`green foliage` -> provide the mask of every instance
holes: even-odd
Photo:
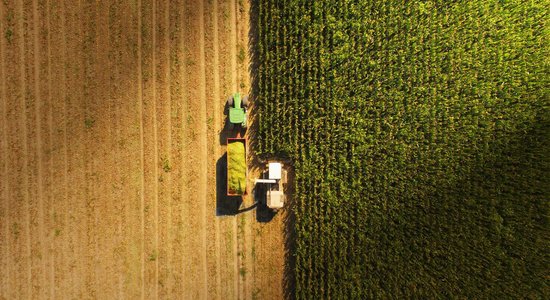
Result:
[[[84,122],[86,129],[88,129],[92,128],[95,123],[95,119],[91,118],[86,118],[84,121]]]
[[[257,152],[282,154],[294,160],[296,169],[295,222],[296,235],[295,296],[299,299],[332,298],[336,299],[399,298],[547,298],[550,293],[548,286],[550,189],[549,34],[546,15],[550,8],[547,1],[500,1],[492,0],[454,1],[373,1],[369,0],[341,1],[272,0],[258,2],[258,94],[255,99],[258,117]]]
[[[239,45],[238,48],[238,53],[237,57],[238,61],[240,64],[244,63],[245,59],[246,59],[246,55],[244,47],[241,45]]]
[[[166,158],[162,158],[162,169],[167,173],[171,171],[172,169],[169,158],[165,157]]]
[[[234,141],[227,145],[228,150],[227,151],[228,155],[227,159],[228,167],[228,187],[229,191],[235,194],[243,194],[246,189],[246,161],[245,146],[243,142],[238,141]]]
[[[9,45],[10,44],[11,44],[13,36],[13,30],[10,28],[8,28],[5,32],[5,37]]]

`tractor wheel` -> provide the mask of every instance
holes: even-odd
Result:
[[[248,104],[248,96],[245,96],[242,100],[242,104],[243,108],[248,106],[249,102]]]
[[[227,103],[229,107],[232,107],[233,106],[233,102],[234,102],[233,96],[231,96],[227,99]]]
[[[227,127],[229,131],[232,131],[234,129],[235,125],[236,124],[234,124],[229,121],[228,120],[228,124]]]

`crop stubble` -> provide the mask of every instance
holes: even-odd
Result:
[[[1,251],[0,298],[158,298],[251,298],[255,295],[270,298],[282,296],[282,284],[273,285],[273,281],[282,281],[283,255],[270,253],[284,250],[279,215],[269,225],[255,224],[254,211],[234,216],[216,217],[216,163],[226,149],[218,140],[225,121],[222,109],[227,95],[236,90],[246,93],[250,86],[248,59],[238,59],[239,51],[248,47],[248,2],[232,1],[148,1],[124,2],[20,0],[1,2],[0,78],[1,83],[0,228]],[[252,199],[244,198],[243,206],[252,205]]]

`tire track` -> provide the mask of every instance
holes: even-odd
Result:
[[[201,71],[200,86],[200,110],[201,120],[199,121],[200,127],[200,152],[202,156],[200,160],[201,168],[201,174],[198,191],[202,191],[199,201],[201,202],[201,230],[202,254],[201,261],[203,273],[203,281],[201,298],[206,299],[208,294],[208,279],[207,256],[206,224],[207,218],[206,212],[207,206],[208,184],[208,172],[207,163],[208,159],[207,136],[206,87],[206,80],[205,49],[205,31],[204,8],[204,0],[199,8],[199,34],[200,38],[199,43],[200,58],[199,67]]]
[[[84,10],[83,0],[79,0],[74,13],[75,25],[76,60],[77,65],[75,67],[76,94],[75,109],[78,113],[75,119],[78,137],[78,146],[75,157],[77,168],[77,179],[75,195],[79,201],[78,210],[75,217],[75,226],[78,230],[76,252],[78,253],[76,257],[85,259],[77,259],[77,263],[81,279],[80,280],[79,297],[82,298],[89,294],[90,290],[88,284],[91,278],[87,269],[87,264],[90,258],[89,251],[89,242],[88,235],[89,229],[88,207],[90,202],[87,184],[89,181],[88,165],[89,155],[89,150],[86,146],[87,128],[86,122],[87,118],[86,114],[89,104],[86,96],[88,80],[85,77],[87,71],[86,56],[86,49],[88,41],[90,38],[88,29],[84,35],[83,29],[85,16],[90,10]]]
[[[22,265],[20,271],[22,278],[18,283],[21,285],[19,289],[21,293],[21,297],[31,297],[31,291],[32,274],[31,263],[30,218],[30,202],[29,163],[29,142],[27,124],[28,117],[27,104],[29,100],[27,94],[26,65],[27,60],[25,48],[25,39],[24,4],[21,0],[17,2],[16,17],[18,21],[17,27],[19,54],[21,60],[18,65],[19,69],[19,77],[20,95],[19,99],[20,111],[20,115],[18,125],[21,131],[19,136],[22,136],[22,163],[20,176],[23,202],[22,210],[24,214],[23,219],[24,226],[20,240],[22,249],[21,256]]]
[[[171,173],[172,168],[170,160],[171,156],[171,134],[170,129],[171,123],[169,77],[170,79],[169,51],[170,47],[169,32],[169,9],[166,2],[160,1],[157,4],[156,19],[158,19],[158,25],[154,27],[156,30],[155,42],[159,42],[155,48],[156,53],[155,56],[159,58],[156,64],[157,70],[155,78],[157,90],[156,89],[157,141],[157,148],[160,154],[157,164],[159,174],[159,183],[158,196],[159,206],[158,223],[159,225],[157,234],[159,241],[159,254],[158,258],[159,270],[159,297],[164,298],[168,297],[173,284],[173,280],[171,275],[172,271],[170,263],[171,258],[170,231],[169,225],[171,222],[171,182],[172,178]]]
[[[122,165],[124,164],[122,151],[124,143],[123,136],[121,132],[124,125],[122,121],[123,88],[121,88],[121,82],[123,82],[122,71],[124,67],[122,63],[122,19],[120,2],[111,2],[109,5],[109,54],[110,71],[109,98],[111,99],[112,105],[110,110],[112,127],[109,139],[112,144],[112,155],[110,165],[114,171],[112,175],[112,182],[111,195],[112,199],[121,199],[114,203],[110,211],[116,213],[110,230],[113,232],[111,256],[113,260],[114,268],[114,274],[113,278],[116,283],[116,298],[124,298],[125,270],[124,271],[125,238],[123,228],[127,225],[123,224],[124,218],[124,200],[127,196],[123,198],[123,182]]]
[[[135,299],[140,297],[140,258],[141,254],[139,231],[140,199],[139,190],[140,192],[141,171],[139,159],[141,153],[139,137],[140,133],[139,126],[138,96],[135,88],[136,82],[137,64],[135,63],[137,59],[136,9],[137,3],[122,2],[117,10],[117,17],[120,21],[120,30],[118,34],[119,44],[118,48],[122,54],[120,58],[119,71],[120,80],[118,84],[120,88],[118,93],[119,103],[119,118],[120,124],[118,141],[120,152],[120,190],[122,199],[120,208],[121,222],[121,230],[119,234],[123,236],[120,247],[122,270],[122,293],[125,298]]]
[[[60,268],[61,281],[58,286],[61,294],[68,294],[74,297],[74,286],[72,278],[65,277],[72,273],[67,270],[69,266],[67,260],[70,256],[68,255],[69,251],[68,238],[68,219],[66,211],[69,186],[68,170],[69,166],[68,161],[68,147],[67,120],[68,116],[67,111],[67,77],[66,64],[67,52],[67,47],[65,5],[65,0],[58,4],[60,7],[60,17],[61,51],[60,56],[62,73],[60,85],[62,104],[62,114],[61,121],[63,127],[62,131],[63,137],[62,145],[63,143],[63,196],[59,204],[60,210],[64,214],[58,218],[61,220],[58,233],[62,240],[61,253],[58,253],[61,261]]]
[[[71,297],[82,298],[85,290],[86,275],[84,271],[84,261],[81,257],[87,258],[86,249],[87,242],[86,235],[87,231],[86,200],[84,196],[85,186],[85,159],[84,138],[85,120],[83,116],[83,82],[81,18],[81,3],[65,3],[64,11],[66,24],[65,31],[67,50],[65,57],[66,61],[65,68],[67,68],[65,89],[67,93],[66,100],[67,113],[66,118],[67,133],[68,171],[68,196],[65,200],[66,220],[66,230],[68,242],[68,252],[63,253],[68,257],[70,280],[72,292]]]
[[[172,150],[172,114],[171,83],[170,79],[171,77],[170,50],[171,46],[170,39],[170,8],[169,3],[165,3],[164,20],[165,24],[164,41],[165,54],[164,69],[164,84],[165,88],[164,92],[164,96],[166,100],[164,111],[164,115],[166,121],[164,133],[165,137],[165,153],[170,165],[170,169],[172,169],[172,159],[173,155]],[[167,285],[167,295],[169,295],[173,289],[174,282],[173,277],[174,272],[172,262],[172,248],[173,244],[171,228],[172,220],[172,175],[170,170],[167,175],[167,186],[165,194],[167,215],[166,218],[166,235],[165,239],[166,243]]]
[[[19,243],[20,223],[22,210],[21,206],[21,183],[18,177],[21,170],[21,156],[19,152],[20,136],[18,125],[18,98],[22,96],[19,95],[17,69],[19,60],[16,49],[17,36],[14,34],[16,25],[14,3],[2,2],[3,10],[3,18],[1,23],[5,33],[9,32],[11,36],[1,39],[3,47],[1,55],[4,61],[13,63],[11,67],[4,63],[2,82],[3,82],[4,104],[5,124],[4,126],[6,130],[5,143],[7,149],[6,170],[7,174],[6,181],[9,188],[8,192],[9,199],[6,198],[8,211],[7,218],[6,238],[8,247],[9,263],[7,278],[9,288],[6,297],[9,299],[14,299],[21,296],[20,275],[21,264],[20,257],[22,251]]]
[[[112,174],[112,154],[113,145],[111,140],[112,132],[111,99],[109,99],[109,73],[105,71],[106,67],[110,70],[110,62],[109,57],[110,45],[109,38],[110,34],[109,27],[109,8],[104,1],[96,2],[97,20],[96,26],[97,40],[95,44],[94,57],[95,63],[94,67],[96,79],[96,90],[91,112],[97,112],[92,132],[91,148],[97,147],[97,156],[93,157],[95,169],[97,173],[97,206],[94,218],[95,229],[98,234],[94,271],[94,275],[97,280],[95,288],[97,292],[96,297],[101,298],[112,297],[115,293],[113,285],[113,265],[111,261],[112,243],[108,236],[112,235],[113,217],[111,199],[111,191],[113,179]],[[107,277],[111,282],[106,282]]]
[[[112,230],[115,236],[112,255],[115,267],[115,274],[117,291],[116,292],[116,297],[122,299],[126,297],[124,286],[125,281],[124,274],[124,239],[126,238],[123,233],[125,225],[123,222],[124,203],[126,197],[123,197],[123,166],[124,162],[122,156],[123,136],[121,132],[123,127],[122,116],[123,108],[120,106],[123,104],[121,83],[123,79],[122,74],[122,44],[121,38],[123,30],[122,27],[121,2],[115,1],[109,3],[109,57],[111,64],[110,73],[111,84],[109,97],[113,104],[111,113],[113,118],[112,122],[113,126],[112,133],[110,137],[112,144],[113,162],[111,166],[114,170],[112,191],[113,195],[113,199],[121,199],[114,203],[112,212],[116,212],[116,216]]]
[[[45,134],[49,133],[44,129],[47,121],[47,105],[44,100],[44,94],[41,90],[47,90],[42,78],[46,77],[43,71],[46,68],[42,68],[44,56],[41,56],[40,45],[44,43],[43,35],[40,29],[44,30],[44,2],[41,3],[40,11],[38,0],[33,0],[33,20],[34,50],[34,61],[35,65],[34,74],[35,91],[37,101],[35,115],[36,121],[36,128],[37,178],[38,200],[38,224],[40,256],[41,263],[39,268],[40,284],[41,289],[39,294],[44,294],[48,286],[47,281],[47,261],[46,256],[48,252],[46,246],[45,220],[44,211],[47,203],[45,190],[48,183],[48,176],[44,176],[44,171],[47,167],[44,150],[50,146],[47,138],[43,140],[43,135],[42,130]]]
[[[145,158],[144,149],[145,145],[144,140],[144,125],[143,102],[143,80],[142,71],[143,73],[142,64],[142,1],[138,0],[137,7],[137,84],[137,91],[139,118],[139,128],[140,150],[140,167],[141,171],[140,186],[140,212],[141,232],[140,230],[141,238],[141,247],[140,280],[141,284],[140,289],[141,299],[145,300]]]
[[[2,179],[0,185],[1,201],[0,199],[1,209],[0,239],[4,242],[2,246],[1,269],[5,271],[1,277],[0,286],[0,296],[7,298],[10,293],[9,277],[11,264],[9,258],[10,258],[9,251],[10,246],[8,225],[9,223],[9,192],[8,167],[8,159],[7,118],[7,103],[5,79],[6,75],[4,61],[5,45],[3,37],[0,41],[0,110],[0,123],[1,135],[0,150],[2,153],[1,163],[0,167],[2,172]],[[4,4],[0,2],[0,32],[6,32],[4,25]]]
[[[111,120],[110,133],[108,138],[111,145],[111,160],[109,164],[114,171],[111,175],[112,179],[111,194],[111,199],[121,199],[120,201],[113,203],[109,210],[115,213],[109,231],[111,231],[113,238],[109,241],[112,245],[110,256],[112,258],[113,272],[112,284],[115,289],[114,294],[116,298],[124,298],[123,292],[122,261],[121,249],[123,236],[120,234],[122,228],[120,203],[122,199],[121,185],[120,149],[119,145],[120,137],[120,95],[119,83],[121,78],[120,73],[120,64],[121,54],[119,41],[121,16],[118,14],[120,2],[108,2],[108,15],[109,33],[108,37],[109,45],[108,55],[109,63],[109,79],[112,83],[108,85],[110,103],[110,112]]]
[[[51,184],[52,200],[50,211],[51,233],[51,256],[50,276],[52,283],[50,290],[51,297],[54,298],[59,294],[60,284],[60,274],[62,270],[62,256],[59,252],[64,251],[64,245],[61,240],[61,224],[58,210],[61,210],[59,202],[65,197],[64,187],[66,178],[65,173],[64,155],[65,151],[64,136],[64,128],[63,101],[53,101],[52,99],[64,99],[63,91],[58,87],[64,78],[64,70],[61,66],[63,48],[60,46],[64,41],[60,38],[61,34],[62,23],[58,5],[54,2],[48,2],[48,15],[51,16],[48,21],[49,32],[48,35],[48,45],[49,65],[48,69],[49,79],[48,83],[50,92],[49,94],[51,107],[49,121],[50,132],[51,156],[50,170],[52,180]]]
[[[55,228],[54,209],[55,205],[54,190],[54,155],[55,150],[53,140],[53,109],[54,105],[52,99],[52,70],[51,31],[51,8],[50,1],[47,0],[45,4],[46,18],[45,26],[46,26],[47,62],[47,79],[48,102],[47,104],[49,109],[47,119],[48,126],[47,130],[49,134],[48,161],[49,166],[48,197],[48,222],[49,250],[49,266],[48,273],[50,289],[49,287],[50,300],[55,298],[55,242],[54,244],[55,238],[54,234]]]
[[[217,165],[217,160],[220,156],[220,151],[218,125],[220,106],[219,83],[218,69],[219,69],[218,51],[217,20],[217,1],[206,1],[204,11],[204,18],[205,64],[204,68],[206,83],[206,95],[207,131],[207,145],[208,149],[207,172],[208,176],[207,185],[209,187],[207,193],[206,214],[207,262],[207,299],[217,299],[221,298],[219,231],[219,221],[216,215],[216,205],[217,189],[216,185],[217,177],[216,171]]]
[[[155,189],[154,219],[155,225],[155,233],[154,237],[155,241],[154,245],[155,267],[155,294],[157,300],[159,296],[159,268],[158,255],[160,251],[159,246],[158,227],[159,229],[158,210],[159,193],[158,178],[158,148],[156,108],[157,107],[156,82],[156,29],[156,1],[153,0],[152,11],[152,44],[153,42],[152,51],[152,80],[153,102],[153,131],[154,157],[153,162]]]
[[[26,289],[20,297],[25,298],[33,296],[31,291],[32,283],[31,254],[30,227],[30,215],[29,176],[29,160],[27,120],[27,98],[26,94],[27,90],[26,74],[25,35],[24,10],[24,4],[22,0],[18,0],[17,5],[18,10],[17,14],[18,18],[18,31],[20,39],[19,48],[19,54],[22,59],[19,65],[21,104],[21,113],[19,125],[22,129],[23,142],[22,145],[23,159],[21,173],[24,204],[23,209],[25,214],[24,219],[25,226],[23,235],[25,238],[25,253],[22,258],[26,266],[22,281],[25,281]],[[19,290],[23,290],[22,286]]]
[[[220,79],[219,72],[220,68],[219,59],[220,52],[219,47],[218,8],[218,1],[216,0],[213,3],[213,71],[213,81],[214,87],[213,91],[214,107],[214,133],[213,143],[216,150],[214,152],[216,156],[216,159],[220,158],[222,154],[221,146],[219,146],[219,134],[216,130],[223,130],[223,116],[220,110],[220,104],[225,105],[220,94]],[[221,299],[222,292],[221,273],[222,270],[221,265],[220,221],[217,216],[215,219],[215,243],[216,277],[216,299]],[[216,190],[215,197],[218,197],[217,192],[217,187],[215,187]],[[218,170],[215,167],[215,172]]]
[[[1,127],[2,132],[0,136],[1,139],[0,150],[2,154],[0,169],[1,168],[3,180],[0,181],[1,193],[1,201],[0,199],[1,208],[0,212],[1,220],[0,240],[5,241],[2,246],[1,269],[5,271],[1,274],[0,297],[8,299],[11,295],[11,285],[9,281],[11,273],[11,263],[9,228],[10,220],[9,216],[10,208],[9,202],[10,196],[10,192],[8,166],[9,161],[7,120],[8,120],[7,106],[6,85],[5,79],[6,75],[4,60],[5,46],[4,38],[0,38],[0,107],[2,110],[0,114]],[[0,32],[6,32],[4,25],[4,4],[0,2]]]
[[[86,261],[89,257],[88,252],[88,227],[87,208],[88,204],[87,191],[87,163],[89,152],[85,145],[87,132],[93,125],[87,124],[86,111],[89,101],[85,99],[86,85],[88,82],[85,78],[86,65],[85,64],[85,48],[89,38],[89,30],[84,35],[83,28],[84,12],[83,0],[78,0],[70,11],[72,34],[71,40],[73,53],[70,57],[74,60],[72,80],[71,103],[73,114],[73,122],[71,128],[75,133],[78,138],[71,139],[71,145],[74,150],[71,159],[75,175],[73,188],[74,198],[76,202],[74,213],[71,217],[72,225],[71,227],[72,231],[76,231],[74,237],[74,246],[76,271],[78,275],[77,286],[77,297],[82,298],[88,293],[87,282],[90,278],[86,271]]]
[[[189,146],[192,135],[189,131],[190,121],[193,115],[190,109],[190,104],[192,96],[191,86],[189,82],[190,73],[189,69],[191,68],[188,56],[190,47],[186,29],[189,25],[189,18],[187,12],[187,0],[181,2],[182,27],[181,52],[182,69],[182,73],[181,77],[183,89],[182,114],[183,119],[181,124],[182,148],[181,165],[182,163],[182,175],[180,181],[182,188],[182,207],[181,211],[183,219],[182,224],[183,238],[187,247],[191,244],[189,241],[193,236],[189,229],[191,226],[189,220],[192,219],[188,216],[192,210],[192,195],[194,191],[190,184],[190,179],[193,175],[193,171],[191,166],[193,150]],[[182,295],[184,299],[190,298],[191,292],[188,282],[193,279],[192,266],[193,258],[186,250],[180,252],[182,259],[182,275],[183,279],[182,286],[183,291]]]
[[[90,297],[97,297],[95,289],[96,277],[93,271],[96,262],[95,259],[98,247],[97,245],[96,214],[97,196],[95,192],[96,181],[94,162],[93,158],[97,156],[97,148],[91,146],[95,132],[97,113],[95,105],[95,93],[97,89],[94,74],[94,69],[96,62],[93,54],[94,46],[96,43],[96,28],[93,24],[93,20],[97,18],[97,13],[94,3],[88,0],[80,0],[78,4],[78,14],[79,18],[78,27],[78,36],[83,39],[81,45],[81,53],[79,57],[80,69],[79,78],[81,90],[80,91],[81,99],[78,103],[81,110],[80,121],[83,128],[82,137],[83,156],[82,161],[82,178],[83,180],[80,192],[83,200],[80,216],[84,221],[84,227],[79,238],[80,242],[80,257],[87,258],[81,263],[81,268],[83,280],[83,296]]]
[[[188,167],[185,163],[186,155],[183,148],[183,144],[185,140],[185,130],[182,125],[187,116],[185,109],[185,69],[184,65],[185,59],[184,51],[183,30],[184,2],[180,0],[170,2],[169,11],[169,30],[170,46],[169,48],[170,58],[169,66],[170,70],[169,86],[170,92],[170,108],[171,116],[170,130],[171,134],[170,155],[170,160],[172,168],[170,172],[171,176],[171,190],[170,194],[171,200],[171,221],[168,225],[170,226],[170,246],[169,250],[171,256],[169,261],[172,268],[172,272],[171,277],[173,282],[172,287],[169,291],[171,295],[184,295],[183,283],[185,279],[184,258],[181,251],[186,245],[184,229],[184,225],[187,220],[185,216],[185,202],[188,196],[185,187],[184,179],[187,173]]]
[[[29,288],[29,294],[31,298],[35,297],[39,294],[43,284],[40,271],[42,262],[41,255],[41,237],[39,223],[39,218],[41,202],[41,196],[39,192],[39,185],[42,178],[38,176],[40,160],[38,158],[42,154],[36,150],[40,148],[39,137],[39,118],[38,114],[40,106],[40,101],[38,85],[38,62],[36,48],[36,16],[34,6],[34,1],[25,1],[23,4],[23,14],[25,21],[24,34],[24,42],[26,46],[25,53],[25,80],[26,84],[25,99],[26,112],[27,153],[28,161],[27,165],[28,191],[29,199],[28,205],[29,227],[28,235],[29,245],[30,281],[32,284]]]
[[[203,10],[202,3],[195,1],[185,1],[185,7],[184,18],[186,27],[184,44],[185,48],[186,80],[189,94],[186,103],[187,110],[186,129],[187,135],[186,146],[188,169],[186,173],[186,185],[189,195],[186,212],[188,219],[186,234],[188,238],[187,248],[183,255],[187,257],[185,267],[187,280],[184,285],[185,298],[200,299],[206,299],[207,273],[206,267],[205,226],[206,185],[207,174],[206,163],[206,129],[205,88],[203,80],[204,52],[204,36],[201,30],[203,26]]]
[[[46,57],[47,65],[46,71],[47,73],[47,108],[48,106],[47,120],[48,143],[49,147],[47,148],[48,156],[48,202],[47,231],[49,248],[48,251],[49,262],[48,269],[43,271],[48,273],[49,281],[49,299],[55,299],[55,259],[54,252],[55,246],[53,233],[55,229],[53,216],[54,216],[54,173],[53,160],[54,162],[53,125],[53,107],[54,107],[51,95],[52,95],[52,75],[51,60],[52,56],[51,45],[51,9],[49,0],[47,0],[45,4],[45,23],[46,31],[45,42],[47,46],[47,59]]]
[[[86,278],[85,282],[86,296],[97,299],[100,289],[100,276],[101,262],[100,255],[101,251],[100,240],[101,225],[100,220],[102,200],[101,196],[102,186],[100,181],[102,177],[101,158],[103,154],[101,145],[97,145],[97,141],[105,140],[101,137],[104,115],[100,103],[100,90],[99,77],[100,71],[98,67],[100,56],[98,52],[99,39],[98,34],[100,27],[94,22],[100,18],[98,4],[88,0],[84,2],[82,10],[82,27],[85,33],[84,39],[82,61],[84,68],[83,80],[84,84],[83,94],[84,100],[84,118],[83,123],[86,128],[84,136],[85,158],[85,189],[86,209],[85,213],[87,222],[86,239],[86,258],[85,270]]]
[[[142,42],[140,54],[142,52],[142,74],[143,95],[142,110],[143,117],[144,169],[144,228],[144,257],[145,255],[144,269],[145,299],[158,299],[158,263],[157,212],[158,184],[157,164],[156,113],[155,88],[155,31],[155,1],[142,1],[141,27],[140,29]]]

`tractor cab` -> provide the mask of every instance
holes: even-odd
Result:
[[[228,116],[229,126],[231,130],[235,125],[239,125],[243,128],[247,128],[247,116],[248,96],[241,98],[240,93],[235,93],[227,99],[228,109],[229,107]]]

